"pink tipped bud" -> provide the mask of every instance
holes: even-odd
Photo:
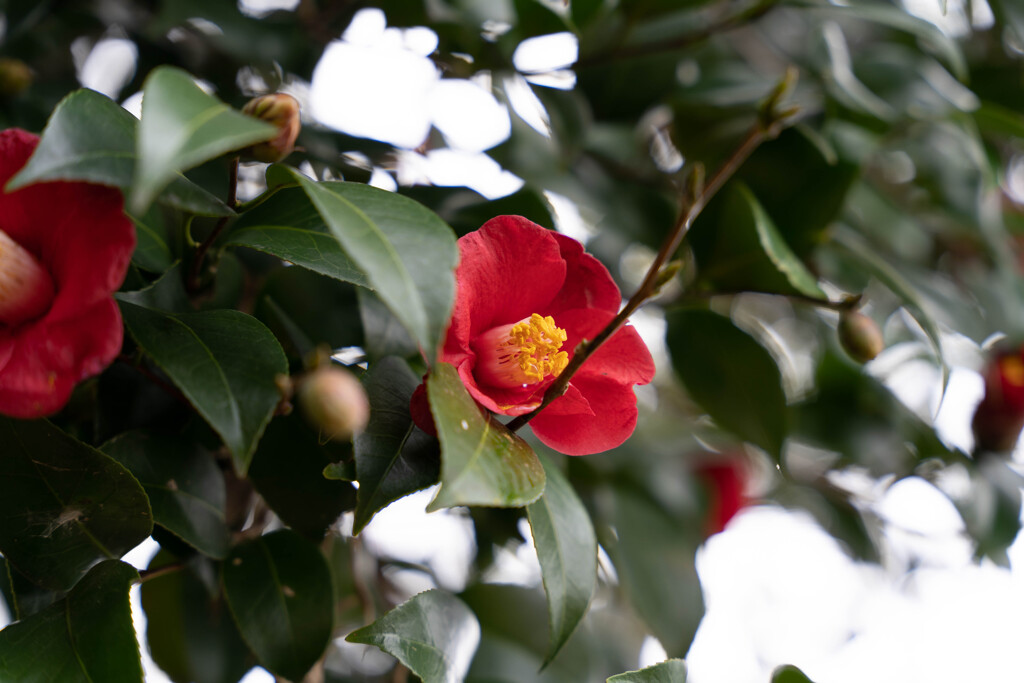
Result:
[[[308,420],[316,427],[320,429],[323,436],[329,439],[343,441],[347,440],[364,429],[369,419],[370,408],[367,397],[362,385],[351,372],[337,367],[321,367],[311,373],[302,380],[298,395],[299,402]]]
[[[54,283],[49,273],[30,253],[0,229],[0,323],[11,326],[39,317],[49,309],[55,295]]]
[[[33,72],[31,68],[19,59],[6,57],[0,59],[0,95],[11,97],[17,96],[26,90],[33,83]]]
[[[846,310],[841,313],[837,331],[840,343],[848,355],[857,362],[864,363],[874,359],[885,347],[883,336],[877,324],[869,317],[859,312]]]
[[[289,155],[294,149],[294,145],[301,128],[299,103],[292,95],[279,93],[253,98],[241,110],[246,114],[272,124],[278,128],[279,132],[277,136],[269,141],[257,144],[245,151],[258,161],[272,163],[280,161]]]

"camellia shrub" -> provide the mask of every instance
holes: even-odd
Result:
[[[189,0],[0,3],[0,591],[11,622],[0,631],[0,682],[142,682],[141,646],[175,683],[234,683],[258,665],[283,682],[684,682],[685,657],[705,611],[693,557],[703,542],[751,504],[805,510],[855,559],[879,563],[887,525],[863,493],[912,476],[928,480],[956,505],[977,558],[1002,562],[1020,527],[1020,480],[1012,455],[1024,423],[1022,232],[1024,228],[1024,15],[1013,0],[938,3],[927,17],[885,0],[558,0],[226,3]],[[475,549],[459,586],[363,537],[385,506],[430,488],[428,509],[468,520]],[[941,438],[934,422],[953,371],[979,371],[985,394],[972,413],[974,445]],[[541,572],[536,586],[495,582],[502,556],[531,540]],[[653,635],[669,659],[636,672],[641,644]],[[534,62],[538,42],[573,46],[561,64]],[[479,111],[498,122],[499,133],[475,144],[469,135]],[[149,538],[158,550],[141,571],[121,558]],[[137,643],[128,591],[138,584],[147,625]],[[414,124],[399,136],[370,126],[392,118]],[[793,665],[770,674],[778,683],[808,679]],[[918,403],[899,389],[909,381],[929,388]],[[455,177],[435,164],[455,159]]]

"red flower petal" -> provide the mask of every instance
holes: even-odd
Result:
[[[55,412],[63,406],[76,383],[103,370],[118,353],[123,336],[119,311],[111,296],[123,280],[135,243],[134,227],[123,212],[121,194],[114,189],[78,182],[40,183],[0,196],[0,228],[39,259],[54,279],[56,293],[52,306],[43,317],[11,328],[0,329],[0,362],[0,413],[30,419]],[[21,130],[0,131],[0,187],[26,163],[39,139]]]
[[[626,325],[619,330],[586,361],[572,381],[583,375],[598,375],[607,377],[621,384],[647,384],[653,379],[655,372],[654,362],[649,351],[633,326]],[[563,312],[556,319],[556,323],[567,331],[568,338],[562,348],[573,350],[583,338],[592,339],[613,319],[614,315],[604,311],[578,309]]]
[[[564,285],[555,298],[551,307],[543,315],[556,315],[560,312],[575,308],[598,309],[617,313],[621,305],[621,293],[607,269],[599,260],[585,252],[583,245],[575,239],[559,233],[553,233],[559,245],[561,255],[566,263],[566,273]]]
[[[567,415],[558,413],[556,401],[530,421],[530,425],[537,438],[546,445],[566,455],[586,455],[605,451],[621,445],[633,432],[637,419],[636,399],[631,386],[621,384],[609,378],[598,375],[577,374],[571,383],[589,403],[594,415],[577,414]]]
[[[23,326],[23,332],[12,337],[10,361],[0,371],[0,413],[19,418],[33,418],[51,414],[61,409],[67,401],[75,385],[84,378],[98,374],[114,359],[120,350],[123,332],[119,310],[115,302],[109,298],[93,305],[78,318],[60,321],[52,325],[43,323]]]
[[[493,327],[516,322],[546,308],[561,288],[565,279],[566,265],[561,256],[554,234],[520,216],[501,216],[491,220],[478,230],[459,239],[460,263],[456,271],[458,290],[453,318],[444,352],[468,351],[471,338]]]

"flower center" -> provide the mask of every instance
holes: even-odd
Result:
[[[550,377],[557,377],[565,368],[568,363],[568,353],[559,350],[568,337],[566,331],[556,326],[553,317],[534,314],[514,324],[492,328],[475,339],[472,345],[477,354],[476,376],[479,381],[496,387],[517,388],[540,382]]]
[[[40,316],[48,310],[54,298],[55,290],[52,278],[43,266],[26,250],[0,229],[0,324],[12,326]]]

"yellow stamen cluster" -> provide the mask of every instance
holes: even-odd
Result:
[[[1015,387],[1019,387],[1024,386],[1024,362],[1018,356],[1009,356],[1000,360],[999,363],[1002,376],[1009,384]]]
[[[553,317],[549,316],[544,317],[534,312],[530,318],[514,325],[511,330],[506,345],[516,349],[514,359],[527,379],[526,383],[535,383],[541,381],[550,375],[556,377],[563,371],[568,363],[568,353],[559,350],[568,337],[565,330],[556,326]]]

